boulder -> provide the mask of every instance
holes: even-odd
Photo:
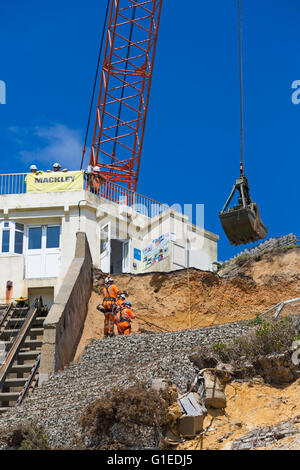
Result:
[[[170,385],[170,383],[167,379],[163,378],[155,378],[157,379],[153,379],[151,384],[151,388],[156,391],[163,391],[168,389]]]
[[[208,407],[218,409],[222,408],[226,408],[226,404],[225,387],[217,376],[217,373],[209,370],[203,370],[203,374],[205,381],[205,406]]]

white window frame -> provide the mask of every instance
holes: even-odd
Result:
[[[61,247],[62,229],[62,225],[58,223],[53,223],[51,224],[38,224],[26,225],[24,233],[24,254],[26,258],[25,267],[25,279],[36,279],[34,278],[28,277],[28,270],[27,272],[28,267],[27,262],[28,264],[27,256],[31,254],[35,249],[29,250],[29,230],[32,228],[42,228],[41,248],[35,250],[41,252],[41,259],[43,263],[47,259],[45,258],[47,253],[51,252],[51,250],[59,250],[61,255]],[[59,227],[60,229],[59,242],[59,246],[56,248],[46,248],[47,238],[47,227]],[[46,277],[48,276],[42,276],[42,278]]]
[[[0,222],[0,256],[5,256],[14,254],[17,255],[23,255],[25,251],[24,246],[25,248],[25,233],[26,227],[23,223],[14,221],[7,220],[3,220],[1,221]],[[15,232],[20,230],[16,229],[16,223],[17,223],[24,226],[23,235],[23,249],[22,253],[15,253]],[[2,252],[2,249],[3,231],[8,230],[9,230],[10,234],[9,245],[9,251],[7,252]],[[7,222],[9,225],[8,227],[4,227]]]
[[[25,227],[24,232],[24,239],[23,246],[24,244],[23,251],[26,255],[28,251],[32,251],[28,249],[29,243],[29,229],[34,228],[42,228],[42,235],[41,246],[40,250],[44,251],[46,250],[50,250],[53,248],[46,248],[47,236],[47,228],[50,227],[60,227],[59,245],[58,247],[53,249],[61,249],[61,240],[62,232],[61,228],[62,228],[61,224],[57,223],[55,224],[39,224],[29,225]]]

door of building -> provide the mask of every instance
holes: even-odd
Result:
[[[61,234],[60,225],[44,225],[42,226],[31,226],[27,227],[26,234],[27,243],[26,244],[26,259],[25,266],[27,279],[36,278],[43,278],[58,277],[61,261],[60,238]]]
[[[100,262],[101,270],[105,273],[110,273],[110,269],[111,247],[111,223],[109,222],[101,227],[100,232]]]
[[[125,240],[124,242],[123,240],[122,249],[123,252],[122,257],[122,272],[125,273],[129,273],[130,271],[130,240]]]

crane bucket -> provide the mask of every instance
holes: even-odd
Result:
[[[250,242],[254,242],[265,238],[268,230],[266,226],[261,221],[256,204],[252,205],[257,208],[257,212],[249,207],[238,209],[233,209],[224,214],[220,213],[219,215],[223,229],[231,244],[237,246],[241,244],[246,244]]]
[[[231,244],[237,246],[241,244],[246,244],[250,242],[254,242],[265,238],[268,231],[267,227],[262,223],[257,204],[251,201],[248,182],[246,177],[244,176],[238,179],[223,209],[219,214],[219,216],[223,229]],[[237,189],[240,195],[238,205],[225,211]]]

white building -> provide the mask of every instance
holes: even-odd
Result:
[[[42,295],[47,304],[51,305],[74,256],[76,237],[76,232],[81,231],[87,234],[94,266],[108,273],[132,273],[137,274],[158,271],[166,272],[187,267],[194,267],[204,270],[209,270],[212,262],[217,260],[217,244],[219,237],[189,222],[188,217],[179,212],[118,186],[105,182],[98,191],[92,190],[84,179],[83,172],[67,172],[60,178],[55,174],[44,173],[38,177],[24,174],[10,175],[0,175],[0,303],[4,303],[7,295],[6,288],[8,280],[13,283],[12,298],[29,296],[32,300],[37,294]]]

